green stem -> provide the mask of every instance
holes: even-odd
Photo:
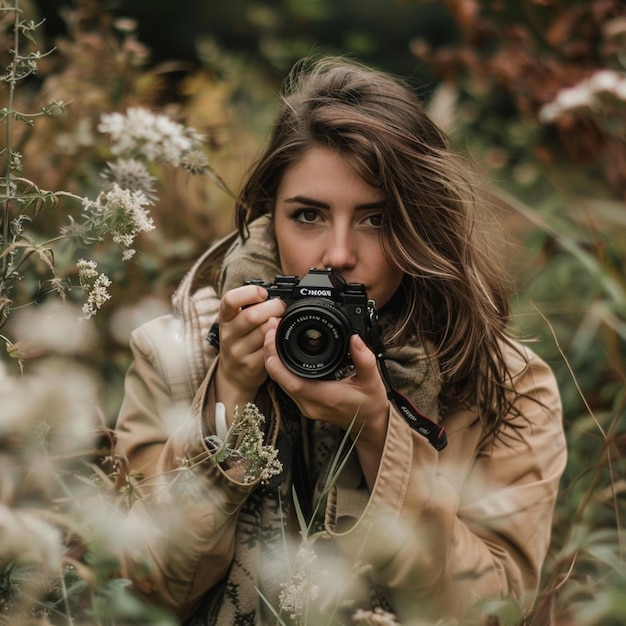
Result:
[[[11,144],[12,126],[12,119],[14,100],[15,88],[17,80],[17,72],[19,60],[19,20],[21,11],[19,7],[19,0],[14,0],[14,46],[10,77],[8,81],[8,101],[6,121],[5,160],[6,158],[5,177],[6,200],[2,210],[2,246],[6,246],[9,238],[9,231],[11,215],[12,200],[12,180],[11,176],[12,152]],[[1,259],[0,274],[2,283],[5,281],[9,260],[6,256]]]

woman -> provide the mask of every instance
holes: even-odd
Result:
[[[176,314],[152,321],[132,335],[133,360],[117,428],[119,447],[139,481],[132,515],[163,525],[126,559],[136,591],[165,604],[193,624],[255,624],[318,609],[328,623],[346,623],[357,609],[394,612],[402,623],[430,623],[442,617],[469,619],[481,599],[511,595],[530,607],[549,542],[551,519],[565,456],[559,395],[549,367],[509,336],[507,294],[497,261],[475,227],[473,190],[468,174],[408,87],[384,74],[337,58],[298,64],[286,85],[282,107],[267,147],[243,186],[236,208],[238,232],[210,249],[185,278],[173,300]],[[360,283],[375,303],[385,349],[383,357],[367,331],[349,337],[350,372],[338,380],[294,374],[278,351],[288,340],[275,341],[289,298],[267,297],[276,275],[306,276],[311,268],[330,270],[349,283]],[[244,444],[227,429],[240,421],[249,402],[264,415],[265,450],[275,450],[274,473],[250,475],[255,456],[224,454]],[[324,569],[323,559],[330,557],[336,597],[328,588],[312,603],[319,580],[309,572]],[[298,552],[287,539],[304,535],[307,550]],[[303,554],[321,561],[307,572],[300,567]],[[304,533],[294,521],[311,523]]]

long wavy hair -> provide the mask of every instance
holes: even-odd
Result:
[[[296,65],[285,82],[280,110],[267,145],[242,187],[236,208],[237,229],[244,238],[247,234],[247,224],[262,214],[272,213],[279,185],[286,169],[312,147],[321,146],[336,150],[367,183],[385,192],[387,200],[381,228],[381,242],[385,255],[405,273],[400,295],[400,319],[392,341],[402,343],[416,337],[426,346],[431,346],[440,366],[443,383],[440,399],[443,410],[461,406],[477,406],[485,434],[495,434],[508,412],[515,412],[515,393],[502,348],[508,341],[509,298],[507,277],[501,273],[502,265],[490,254],[494,247],[483,240],[476,227],[476,196],[468,163],[451,151],[447,137],[429,118],[412,87],[393,77],[344,58],[305,59]]]

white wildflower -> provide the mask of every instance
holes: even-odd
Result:
[[[559,92],[556,99],[557,104],[562,108],[560,109],[567,111],[575,109],[592,107],[595,101],[594,94],[587,83],[583,82],[573,87],[564,89]]]
[[[614,90],[614,94],[617,99],[623,102],[626,102],[626,75],[624,75],[616,86]]]
[[[101,115],[101,121],[98,127],[98,130],[103,133],[108,133],[111,137],[112,142],[117,145],[127,136],[127,117],[117,111],[109,114],[105,113]]]
[[[283,468],[281,462],[277,459],[278,450],[272,446],[263,444],[264,436],[262,426],[266,419],[255,404],[247,403],[240,416],[235,418],[229,437],[233,435],[238,436],[240,439],[236,454],[246,462],[246,469],[243,482],[253,482],[258,479],[266,483],[271,477],[280,473]]]
[[[128,109],[125,115],[120,113],[103,114],[98,129],[102,132],[110,135],[112,143],[112,150],[114,154],[140,154],[150,161],[169,162],[177,166],[181,164],[183,157],[194,148],[194,144],[199,138],[195,131],[175,122],[165,115],[153,113],[146,109],[137,107]]]
[[[137,31],[138,27],[138,21],[132,18],[123,17],[115,19],[113,23],[114,28],[121,32],[129,34]]]
[[[78,492],[73,505],[73,518],[79,521],[83,527],[89,529],[92,545],[97,544],[100,549],[109,551],[113,553],[136,554],[138,546],[158,539],[160,528],[167,527],[171,530],[169,511],[159,511],[153,510],[149,516],[128,516],[125,511],[114,505],[97,488],[96,483],[85,485],[83,490]]]
[[[117,184],[119,187],[133,191],[142,191],[151,202],[156,201],[155,189],[156,177],[152,176],[145,164],[135,159],[120,159],[117,161],[107,163],[108,171],[103,173],[103,177],[111,183],[111,189],[113,184]]]
[[[78,259],[77,265],[79,272],[79,279],[84,280],[86,283],[95,279],[98,275],[96,262],[92,260]]]
[[[126,189],[121,188],[117,183],[113,183],[110,189],[100,194],[96,202],[85,203],[85,207],[97,214],[108,224],[114,242],[125,248],[130,249],[125,252],[125,259],[130,258],[134,252],[130,250],[136,236],[141,232],[147,232],[154,229],[154,223],[148,212],[144,207],[152,203],[143,191]]]
[[[10,467],[14,471],[26,464],[32,485],[38,483],[38,476],[44,481],[53,481],[56,477],[49,471],[44,475],[36,469],[49,460],[44,451],[50,451],[56,459],[55,463],[72,462],[72,453],[91,444],[94,426],[97,422],[96,405],[96,382],[85,368],[66,359],[48,359],[37,364],[30,375],[14,378],[9,386],[0,387],[0,449],[16,456]]]
[[[355,612],[352,617],[352,620],[355,625],[362,626],[398,626],[399,622],[394,614],[385,611],[378,607],[372,611],[360,609]]]
[[[563,114],[563,108],[555,101],[553,101],[544,105],[543,105],[539,111],[538,116],[539,121],[544,124],[549,124],[554,122]]]
[[[97,264],[92,260],[80,259],[77,263],[79,275],[79,281],[81,288],[87,299],[83,306],[82,310],[85,318],[88,319],[97,313],[97,312],[111,296],[106,289],[111,285],[111,280],[104,274],[97,271]]]
[[[620,81],[620,75],[618,72],[611,70],[601,70],[596,72],[588,79],[587,83],[591,91],[596,92],[604,92],[613,93]]]
[[[279,595],[280,609],[290,615],[292,620],[303,614],[308,603],[317,599],[320,592],[320,587],[313,582],[315,567],[317,556],[311,548],[303,544],[296,555],[292,574],[288,582],[281,587],[283,587]]]
[[[243,482],[248,484],[258,480],[265,484],[274,476],[280,474],[284,468],[278,458],[278,450],[271,445],[263,445],[264,438],[263,425],[266,419],[255,404],[247,403],[241,413],[236,412],[235,418],[224,441],[215,435],[206,438],[207,443],[214,451],[211,458],[213,462],[218,463],[226,462],[230,465],[240,465],[244,467]],[[237,441],[237,447],[232,446],[230,441]]]
[[[619,100],[626,101],[626,76],[614,70],[600,70],[573,86],[560,91],[552,102],[546,104],[539,110],[539,120],[543,123],[551,123],[560,118],[563,114],[574,111],[590,111],[598,113],[602,111],[603,98],[607,96],[613,97]]]
[[[0,560],[4,563],[14,563],[26,565],[38,565],[51,572],[60,570],[62,559],[65,548],[62,544],[60,532],[28,511],[13,510],[0,503],[0,535],[3,539],[0,543]]]
[[[208,168],[209,162],[207,156],[200,150],[191,150],[182,158],[182,165],[185,170],[194,175],[204,174]]]
[[[87,324],[76,324],[77,312],[76,308],[65,303],[61,305],[54,302],[48,302],[40,307],[25,309],[15,321],[15,335],[18,340],[27,342],[38,350],[64,355],[83,354],[91,352],[97,339],[94,326]],[[88,270],[90,275],[93,270],[90,266]]]

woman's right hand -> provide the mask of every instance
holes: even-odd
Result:
[[[220,352],[216,375],[216,400],[225,404],[227,419],[230,424],[236,406],[242,407],[248,402],[253,401],[259,388],[267,377],[263,348],[265,335],[270,325],[270,320],[282,316],[285,309],[285,303],[279,298],[267,299],[267,290],[255,285],[245,285],[228,291],[221,299],[217,317],[220,335]]]

